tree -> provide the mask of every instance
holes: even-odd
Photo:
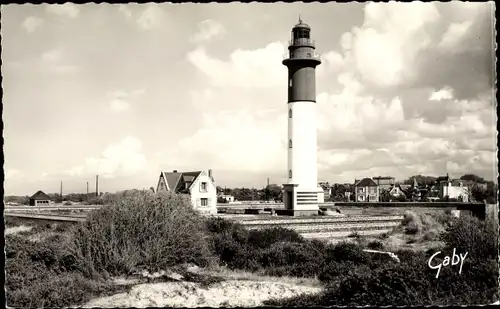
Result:
[[[331,197],[333,201],[347,201],[346,195],[347,189],[344,185],[340,184],[335,184],[330,188],[332,188],[331,193]]]
[[[478,183],[486,183],[486,181],[481,177],[474,174],[466,174],[460,177],[461,180],[472,181]]]
[[[224,198],[220,196],[218,197],[217,198],[217,203],[228,203],[227,199]]]
[[[394,199],[391,195],[388,190],[382,190],[381,194],[380,195],[380,201],[383,202],[391,202],[392,199]]]
[[[477,202],[482,202],[486,200],[487,196],[487,188],[486,190],[478,186],[474,185],[470,190],[469,195],[469,200]]]

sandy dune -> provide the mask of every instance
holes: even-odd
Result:
[[[227,307],[248,307],[261,306],[263,301],[273,298],[286,298],[293,297],[300,294],[311,294],[318,293],[323,289],[320,287],[302,286],[285,283],[266,281],[254,281],[231,280],[213,284],[208,287],[204,287],[199,284],[190,282],[170,282],[146,284],[135,285],[130,292],[118,294],[112,296],[95,299],[82,306],[85,308],[96,307],[102,307],[106,308],[115,307],[136,307],[140,308],[149,307],[218,307],[222,306]]]
[[[19,226],[11,227],[7,227],[5,230],[5,235],[10,235],[17,234],[17,233],[31,230],[33,228],[30,226],[21,225]]]

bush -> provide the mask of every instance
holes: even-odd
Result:
[[[150,271],[155,271],[181,263],[194,263],[201,266],[211,263],[212,255],[205,236],[205,224],[203,218],[192,207],[189,201],[184,196],[167,193],[159,193],[155,195],[149,191],[143,191],[132,194],[107,207],[101,208],[89,215],[88,220],[79,225],[73,232],[74,247],[74,254],[82,265],[87,275],[104,272],[111,274],[119,274],[128,273],[139,268],[146,268]]]
[[[6,235],[6,283],[5,288],[7,305],[13,307],[64,307],[80,305],[91,299],[93,295],[98,295],[117,292],[116,288],[104,282],[94,281],[84,278],[80,272],[76,271],[78,268],[67,249],[68,241],[60,237],[53,237],[34,244],[23,238],[16,235]]]
[[[370,249],[375,250],[383,250],[384,246],[382,242],[377,240],[376,240],[368,243],[367,247]]]
[[[287,276],[304,277],[313,276],[318,273],[318,265],[323,264],[323,258],[321,250],[317,248],[310,242],[297,243],[289,242],[281,242],[273,244],[269,248],[264,250],[261,252],[259,261],[261,266],[266,269],[266,274],[278,276]]]
[[[495,239],[484,223],[473,217],[463,217],[452,223],[445,233],[444,238],[447,248],[439,250],[444,253],[436,258],[435,264],[442,262],[444,255],[451,255],[453,249],[469,251],[469,255],[464,261],[461,274],[458,266],[442,267],[438,278],[436,278],[436,269],[428,268],[428,261],[431,255],[435,253],[437,249],[432,249],[425,252],[416,252],[409,250],[400,250],[395,252],[401,263],[373,263],[373,259],[368,259],[369,263],[358,263],[366,260],[354,244],[340,244],[327,250],[329,257],[322,269],[319,279],[327,283],[327,289],[319,295],[301,296],[290,299],[266,301],[265,305],[282,306],[388,306],[429,306],[490,304],[498,300],[498,264],[496,258]]]
[[[254,247],[263,248],[268,248],[275,243],[282,242],[301,243],[305,241],[303,237],[294,230],[286,228],[278,227],[272,227],[259,230],[251,230],[248,235],[248,243]]]
[[[369,254],[363,251],[363,248],[358,244],[344,241],[339,243],[334,246],[329,246],[325,251],[325,262],[336,261],[338,262],[343,261],[350,261],[357,264],[365,264],[369,262]]]
[[[468,257],[481,259],[488,258],[496,258],[498,254],[498,242],[492,227],[487,225],[486,223],[471,215],[467,214],[463,214],[463,215],[455,219],[442,235],[441,239],[445,242],[447,251],[456,248],[457,252],[468,252]]]

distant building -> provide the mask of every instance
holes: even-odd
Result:
[[[375,177],[374,176],[373,181],[379,186],[380,190],[389,190],[394,186],[395,182],[395,178],[390,176],[378,176],[380,177]]]
[[[226,195],[220,194],[222,195],[218,195],[218,198],[224,199],[227,203],[231,203],[235,202],[235,200],[234,196],[230,195]]]
[[[466,181],[460,180],[452,180],[448,179],[448,181],[441,181],[439,184],[439,196],[442,200],[446,197],[452,199],[456,199],[460,201],[467,202],[469,201],[470,190],[471,188],[466,183]]]
[[[404,190],[402,189],[400,184],[394,184],[390,190],[389,189],[389,194],[393,196],[399,197],[400,196],[405,196]]]
[[[323,202],[326,199],[331,197],[332,191],[332,186],[327,182],[319,182],[318,186],[322,188],[323,190]]]
[[[380,194],[380,188],[374,180],[370,178],[363,178],[355,183],[354,188],[355,186],[355,202],[378,202]]]
[[[30,197],[29,201],[29,205],[32,206],[47,206],[51,204],[51,200],[49,196],[41,190],[37,192],[32,196]]]
[[[209,213],[213,214],[217,213],[216,202],[217,204],[217,188],[212,173],[212,169],[207,171],[181,172],[175,170],[172,172],[161,172],[158,183],[156,192],[166,191],[188,195],[194,208],[203,213]]]

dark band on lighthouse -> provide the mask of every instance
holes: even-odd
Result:
[[[289,43],[288,49],[289,51],[286,55],[282,63],[288,67],[288,103],[300,101],[307,101],[316,102],[315,67],[321,63],[320,57],[315,52],[315,46],[314,41],[310,39],[310,27],[306,24],[300,21],[292,30],[292,37]]]

